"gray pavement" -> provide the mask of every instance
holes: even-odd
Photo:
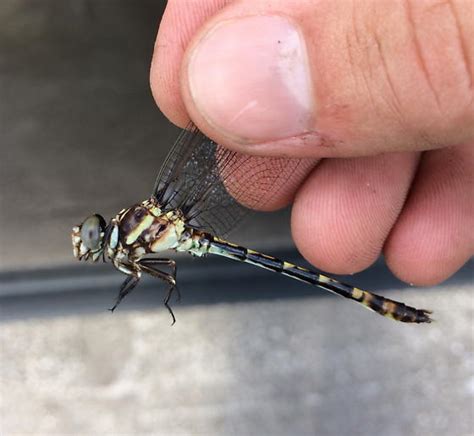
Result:
[[[175,309],[179,322],[171,328],[154,281],[147,280],[112,316],[107,311],[122,277],[109,267],[78,265],[71,256],[69,229],[93,210],[108,216],[149,195],[157,169],[177,133],[159,113],[148,89],[148,71],[153,42],[163,3],[151,1],[7,1],[0,4],[0,431],[1,435],[100,435],[107,434],[208,435],[474,435],[473,284],[471,263],[445,284],[431,289],[411,289],[395,280],[380,263],[367,272],[350,279],[356,284],[435,311],[436,324],[411,327],[388,321],[343,300],[262,271],[224,261],[180,259],[179,274],[184,299]],[[272,253],[295,257],[288,228],[288,212],[258,216],[234,235],[236,241]]]
[[[471,285],[426,290],[426,296],[393,291],[389,296],[436,309],[437,322],[431,325],[409,326],[392,322],[334,297],[223,303],[176,308],[178,323],[170,328],[168,314],[161,308],[145,310],[121,310],[112,316],[107,313],[11,321],[0,328],[0,345],[2,352],[1,397],[2,434],[52,435],[57,434],[106,435],[121,434],[189,435],[424,435],[439,436],[472,434],[474,384],[472,338],[473,306],[465,303],[471,300]]]

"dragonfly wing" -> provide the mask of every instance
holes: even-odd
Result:
[[[219,236],[224,236],[232,230],[252,208],[261,210],[278,208],[279,204],[272,199],[290,197],[296,187],[289,180],[302,180],[314,165],[316,161],[305,159],[271,158],[246,155],[229,150],[217,144],[202,133],[191,123],[179,136],[163,165],[156,181],[153,194],[165,210],[180,209],[184,214],[190,226],[211,232]]]

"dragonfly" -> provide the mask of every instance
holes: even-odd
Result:
[[[107,223],[101,215],[93,214],[72,229],[73,255],[79,260],[96,262],[100,260],[111,261],[115,268],[127,276],[120,288],[114,306],[109,310],[114,311],[124,298],[135,288],[144,273],[166,282],[168,290],[163,301],[172,318],[172,325],[177,321],[169,303],[173,293],[179,294],[177,283],[177,268],[175,260],[162,256],[166,251],[185,252],[198,257],[216,255],[257,266],[323,289],[356,302],[369,309],[388,318],[408,323],[431,323],[430,311],[415,308],[339,281],[329,276],[238,245],[224,239],[227,234],[237,226],[251,209],[262,208],[278,194],[285,193],[292,175],[308,171],[308,166],[302,159],[268,158],[243,155],[221,146],[202,133],[192,122],[180,134],[161,167],[150,198],[122,210]]]

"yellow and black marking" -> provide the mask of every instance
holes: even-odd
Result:
[[[209,253],[227,257],[236,260],[252,264],[287,276],[309,284],[314,285],[341,296],[355,301],[361,304],[379,314],[395,320],[410,323],[427,323],[431,322],[430,311],[414,308],[367,291],[352,286],[338,281],[332,278],[282,260],[228,242],[217,238],[213,238],[210,234],[205,236],[210,242],[208,250]]]

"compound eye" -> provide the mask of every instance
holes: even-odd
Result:
[[[97,215],[92,215],[84,221],[81,227],[81,237],[82,241],[86,248],[90,250],[94,250],[99,248],[101,240],[102,223],[100,217]]]

